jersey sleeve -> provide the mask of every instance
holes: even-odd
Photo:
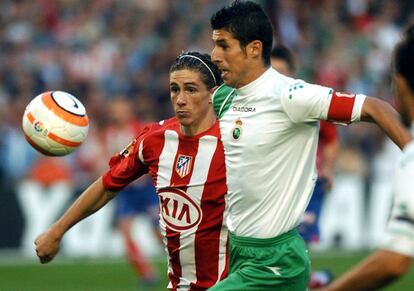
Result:
[[[387,226],[386,239],[383,248],[392,251],[414,258],[414,194],[413,189],[414,185],[412,179],[414,171],[414,144],[410,144],[408,147],[409,152],[405,153],[407,146],[404,150],[404,154],[397,169],[393,196],[393,204],[391,214]]]
[[[148,172],[148,168],[145,164],[143,155],[142,154],[142,146],[147,135],[150,130],[151,126],[146,126],[138,137],[131,142],[125,149],[111,158],[109,162],[109,169],[103,176],[103,182],[105,189],[116,191],[122,190],[125,187],[132,182]]]
[[[393,204],[389,221],[388,222],[386,230],[386,239],[383,248],[404,255],[414,258],[414,199],[413,192],[414,184],[412,178],[414,174],[414,143],[411,143],[404,148],[402,157],[396,171],[394,183]]]
[[[296,123],[307,122],[312,122],[320,120],[327,120],[336,122],[346,124],[360,120],[362,105],[365,99],[365,95],[358,95],[346,94],[337,92],[330,88],[314,84],[310,84],[300,80],[296,80],[291,84],[286,86],[282,93],[281,99],[283,108],[291,120]]]
[[[414,220],[413,211],[412,198],[407,199],[407,196],[401,196],[399,197],[394,197],[393,206],[390,218],[387,224],[384,243],[383,242],[382,248],[404,255],[414,258]],[[411,197],[413,193],[410,193]]]
[[[212,98],[214,111],[219,118],[224,114],[230,106],[232,99],[234,96],[234,89],[224,84],[220,86],[219,86],[213,94]]]
[[[384,242],[381,247],[381,248],[407,256],[414,258],[414,222],[413,217],[407,216],[403,214],[401,215],[391,217],[387,225],[386,230]],[[405,204],[398,204],[397,207],[401,207]]]

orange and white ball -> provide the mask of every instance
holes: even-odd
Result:
[[[72,152],[76,149],[83,143],[87,136],[89,125],[89,121],[87,116],[85,107],[77,98],[70,94],[62,91],[49,91],[36,96],[26,107],[23,117],[22,126],[26,140],[31,144],[33,148],[46,155],[53,156],[63,156]]]

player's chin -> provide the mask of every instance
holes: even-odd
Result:
[[[226,76],[222,78],[225,85],[226,84],[227,86],[234,87],[235,83],[233,79],[231,79],[227,74]]]
[[[178,114],[177,113],[177,118],[182,126],[190,126],[192,122],[192,119],[188,116],[182,116]]]

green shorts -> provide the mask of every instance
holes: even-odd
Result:
[[[230,268],[228,277],[208,290],[212,291],[241,290],[263,291],[268,290],[283,290],[298,291],[307,290],[308,283],[310,278],[310,261],[305,243],[296,229],[294,229],[275,238],[261,239],[241,237],[230,234],[229,246],[230,258]]]

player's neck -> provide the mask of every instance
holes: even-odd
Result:
[[[408,117],[411,125],[412,124],[414,123],[414,95],[412,94],[408,94],[407,99],[405,106],[406,106],[405,111],[406,109]]]
[[[243,87],[251,83],[257,79],[265,73],[269,68],[269,66],[264,66],[261,62],[260,64],[253,66],[252,67],[246,74],[244,78],[237,83],[234,87],[234,88],[238,89]]]
[[[216,120],[216,116],[213,111],[211,111],[199,122],[194,122],[192,125],[186,126],[181,125],[181,131],[184,136],[195,136],[211,128],[214,124]]]

